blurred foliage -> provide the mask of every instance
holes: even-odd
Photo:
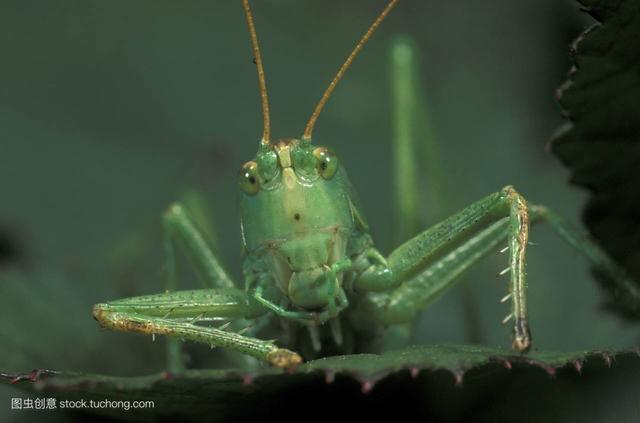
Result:
[[[586,11],[601,22],[588,30],[573,44],[572,51],[574,63],[569,80],[559,91],[559,99],[570,122],[553,139],[552,150],[572,171],[572,182],[588,189],[592,193],[584,211],[584,220],[594,238],[598,240],[612,256],[622,264],[640,284],[640,231],[636,230],[640,225],[640,136],[640,0],[613,1],[582,0]],[[640,318],[637,302],[605,275],[598,273],[598,278],[608,292],[607,307],[636,320]]]
[[[160,214],[169,203],[194,191],[204,192],[209,205],[198,213],[212,222],[209,232],[217,234],[219,253],[233,275],[239,278],[239,235],[236,203],[236,169],[255,152],[261,128],[255,73],[241,9],[237,1],[211,2],[66,0],[45,3],[32,0],[0,1],[3,65],[0,74],[0,239],[5,253],[0,261],[0,369],[13,373],[45,368],[129,377],[159,372],[164,366],[164,341],[99,330],[88,311],[94,302],[163,290]],[[377,243],[383,253],[393,249],[390,153],[389,75],[386,63],[390,37],[406,32],[422,50],[421,80],[446,175],[447,210],[433,207],[444,215],[510,183],[534,202],[544,203],[577,222],[583,194],[564,185],[565,172],[542,148],[560,120],[552,93],[565,77],[567,43],[587,25],[571,0],[426,2],[403,0],[350,70],[317,125],[315,140],[336,149],[361,197]],[[328,387],[321,376],[302,375],[280,385],[271,378],[250,388],[234,382],[233,400],[249,411],[265,411],[260,405],[280,405],[279,410],[291,410],[290,399],[302,408],[331,401],[369,415],[392,403],[421,416],[496,420],[528,416],[560,421],[568,418],[637,419],[639,364],[627,355],[609,369],[599,361],[579,378],[573,368],[559,370],[554,380],[543,371],[522,364],[510,371],[498,365],[482,366],[465,375],[463,387],[455,387],[448,372],[422,372],[417,386],[403,371],[381,381],[368,397],[361,394],[361,385],[340,376]],[[321,1],[261,0],[254,5],[271,96],[275,136],[297,136],[334,71],[381,6],[368,0],[355,0],[330,6]],[[625,348],[638,343],[637,327],[625,326],[596,308],[601,301],[584,262],[546,228],[535,229],[528,267],[531,322],[537,349],[566,351]],[[465,278],[465,282],[429,308],[416,326],[415,344],[480,342],[486,345],[508,345],[509,332],[498,324],[506,311],[496,304],[507,288],[492,276],[503,267],[504,256],[489,257]],[[239,364],[220,352],[189,345],[186,352],[192,368],[220,368]],[[29,420],[34,414],[10,412],[7,399],[0,408],[0,419]],[[199,287],[186,269],[183,278],[185,288]],[[429,192],[429,171],[422,171],[421,187]],[[0,387],[0,397],[10,398],[18,392]],[[609,212],[624,199],[618,197],[607,205]],[[444,216],[430,213],[428,222]]]

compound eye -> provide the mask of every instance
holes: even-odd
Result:
[[[258,168],[257,163],[253,161],[249,161],[243,165],[239,173],[239,183],[240,187],[246,194],[250,195],[254,195],[258,192],[260,187],[258,175]]]
[[[338,161],[337,157],[334,153],[324,147],[320,147],[315,149],[313,153],[317,160],[316,168],[318,172],[324,179],[328,179],[332,178],[335,174],[338,168]]]

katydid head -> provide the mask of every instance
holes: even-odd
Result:
[[[304,130],[302,138],[282,140],[272,143],[270,139],[271,128],[265,75],[253,18],[248,0],[242,0],[257,70],[263,117],[263,132],[260,148],[254,159],[244,164],[240,171],[241,203],[241,224],[244,248],[250,254],[261,255],[280,289],[294,305],[306,309],[316,309],[335,304],[343,293],[341,284],[349,239],[354,229],[354,219],[349,182],[334,153],[324,147],[314,147],[311,143],[312,131],[321,112],[337,84],[360,51],[398,0],[390,0],[386,7],[365,33],[339,70],[316,106]]]
[[[348,240],[353,227],[348,180],[335,155],[328,149],[314,146],[306,140],[291,139],[278,141],[274,146],[262,146],[254,159],[242,166],[239,176],[239,184],[241,188],[241,226],[244,246],[249,253],[260,254],[268,265],[280,289],[295,304],[301,307],[311,309],[323,307],[339,295],[341,287],[341,276],[331,273],[331,267],[345,257]]]

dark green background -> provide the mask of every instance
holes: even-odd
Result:
[[[92,303],[119,297],[161,291],[160,213],[189,186],[204,190],[212,206],[221,256],[234,276],[239,276],[239,237],[236,170],[255,153],[261,131],[257,84],[240,1],[58,1],[2,0],[0,10],[0,231],[17,248],[16,261],[6,263],[0,286],[0,369],[21,371],[44,367],[125,375],[148,373],[162,368],[163,345],[138,336],[100,331],[89,315]],[[378,246],[386,254],[393,246],[391,171],[389,48],[394,35],[409,34],[420,48],[422,84],[440,146],[450,213],[509,183],[532,201],[546,204],[577,224],[585,195],[567,184],[567,173],[545,149],[546,142],[562,121],[553,95],[569,69],[568,43],[592,23],[572,1],[402,1],[356,62],[329,103],[316,128],[313,141],[336,149],[361,197]],[[299,136],[312,109],[336,69],[385,2],[379,1],[255,0],[254,9],[270,91],[274,138]],[[534,230],[529,258],[529,301],[535,348],[551,350],[627,347],[638,342],[638,330],[599,310],[598,291],[589,274],[587,263],[542,225]],[[509,330],[499,324],[508,309],[496,303],[506,292],[506,280],[494,276],[506,264],[505,256],[491,256],[467,276],[464,283],[424,312],[417,341],[428,343],[477,341],[491,345],[509,345]],[[8,398],[16,392],[1,388],[0,416],[9,410]],[[121,262],[121,256],[140,256],[140,264]],[[478,327],[470,336],[469,315]],[[430,181],[423,177],[422,189],[428,194]],[[441,206],[433,205],[434,214],[445,216]],[[186,280],[186,287],[198,287],[196,282]],[[463,298],[472,299],[472,310]]]

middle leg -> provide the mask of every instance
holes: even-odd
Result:
[[[212,288],[234,288],[234,284],[214,255],[204,235],[197,227],[193,219],[181,203],[171,204],[163,217],[166,283],[166,292],[172,292],[178,289],[176,247],[183,251],[195,270],[198,277],[205,287]],[[180,340],[172,337],[167,340],[167,368],[174,373],[179,373],[185,369],[182,357],[182,345]]]

